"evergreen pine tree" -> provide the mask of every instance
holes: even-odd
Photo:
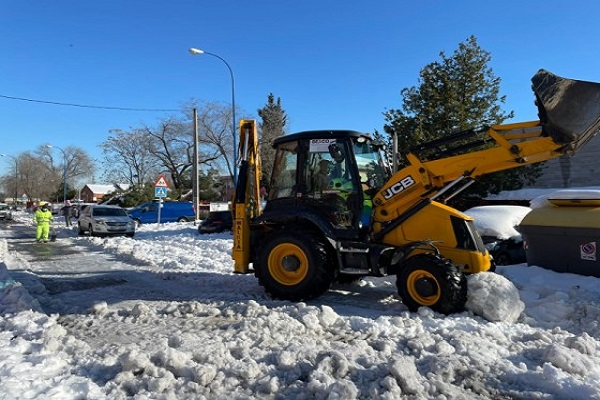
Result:
[[[259,126],[260,135],[259,140],[261,159],[261,167],[263,186],[267,184],[266,180],[269,179],[273,165],[275,152],[272,146],[274,140],[279,137],[284,135],[287,118],[286,114],[281,105],[281,100],[279,97],[275,102],[275,97],[271,92],[268,96],[267,104],[262,108],[257,110],[258,114],[261,119]]]
[[[475,36],[471,36],[456,49],[451,57],[440,51],[440,60],[427,65],[420,71],[419,86],[401,89],[402,107],[384,112],[386,123],[383,130],[390,135],[397,135],[399,154],[406,154],[412,146],[460,131],[489,125],[500,124],[513,117],[513,112],[505,113],[500,106],[506,102],[506,96],[500,96],[500,78],[495,76],[489,65],[491,54],[480,47]],[[540,174],[540,165],[532,165],[488,175],[482,178],[479,185],[472,185],[464,195],[469,196],[484,196],[489,193],[496,193],[502,190],[518,189],[526,183],[532,183]],[[401,157],[398,161],[401,168],[407,163]]]

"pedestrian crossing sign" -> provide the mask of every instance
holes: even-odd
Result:
[[[165,176],[160,175],[158,179],[154,184],[155,188],[167,188],[169,187],[164,177]]]
[[[155,197],[158,198],[163,198],[167,197],[167,188],[165,187],[155,187]]]

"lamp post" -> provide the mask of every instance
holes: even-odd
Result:
[[[194,48],[190,48],[189,51],[192,55],[197,55],[206,54],[217,58],[225,64],[229,71],[231,79],[231,86],[232,108],[232,125],[233,147],[233,152],[234,186],[237,182],[237,141],[236,128],[235,105],[235,86],[234,75],[232,69],[225,59],[216,54],[205,51],[200,49]]]
[[[194,149],[193,156],[194,160],[193,181],[193,202],[195,215],[194,226],[199,219],[199,173],[198,169],[199,163],[198,125],[197,122],[198,117],[196,108],[193,109],[193,113]]]
[[[4,157],[8,157],[12,159],[14,162],[14,191],[13,206],[16,210],[17,205],[18,187],[18,161],[16,157],[4,154],[0,154],[0,156]]]
[[[63,205],[66,201],[67,193],[66,184],[67,158],[65,150],[60,147],[47,144],[46,147],[49,148],[55,148],[61,151],[63,158]]]

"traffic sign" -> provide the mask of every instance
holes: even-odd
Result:
[[[167,197],[167,188],[165,187],[155,187],[155,197],[158,198],[163,198]]]
[[[169,187],[163,175],[160,175],[158,179],[154,184],[155,188],[167,188]]]

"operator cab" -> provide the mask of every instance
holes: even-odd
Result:
[[[371,199],[389,178],[391,172],[384,155],[382,144],[376,142],[368,135],[352,131],[309,131],[281,137],[275,140],[274,145],[276,151],[273,170],[268,191],[267,203],[261,219],[268,219],[271,207],[280,214],[283,207],[290,207],[286,214],[298,218],[306,219],[334,236],[352,238],[357,237],[362,228],[371,225],[372,205]]]

